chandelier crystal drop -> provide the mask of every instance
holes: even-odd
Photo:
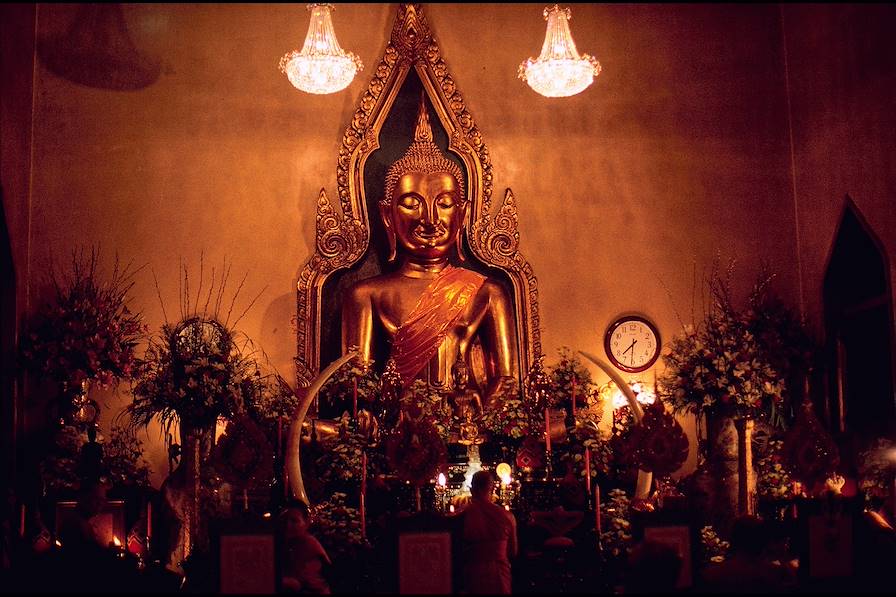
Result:
[[[574,95],[586,89],[601,70],[599,62],[593,57],[587,54],[579,55],[567,22],[572,16],[569,8],[562,9],[557,5],[544,8],[544,16],[547,21],[547,30],[541,53],[536,61],[530,57],[519,66],[519,78],[526,82],[535,92],[547,97],[566,97]]]
[[[293,86],[302,91],[315,94],[327,94],[341,91],[349,85],[357,72],[363,69],[362,63],[356,55],[341,48],[335,36],[330,14],[334,8],[332,4],[309,4],[307,8],[312,12],[308,30],[302,50],[289,52],[280,59],[279,65],[280,71],[286,74]]]

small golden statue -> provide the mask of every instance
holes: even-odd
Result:
[[[405,390],[416,379],[423,379],[433,386],[447,387],[452,366],[457,358],[467,359],[476,340],[482,346],[485,379],[473,383],[483,389],[486,406],[504,378],[516,378],[518,363],[513,305],[511,298],[501,282],[461,265],[465,260],[461,247],[461,237],[465,224],[468,201],[465,195],[463,174],[459,166],[445,156],[434,142],[425,100],[422,96],[413,142],[403,157],[391,165],[387,172],[384,198],[379,201],[379,211],[387,236],[390,250],[389,261],[398,263],[394,271],[361,280],[350,287],[342,306],[342,349],[357,345],[361,359],[369,361],[376,347],[390,346],[390,354]],[[448,262],[456,254],[457,266]]]
[[[483,443],[485,438],[480,435],[477,423],[480,419],[483,411],[481,398],[478,392],[469,386],[469,370],[467,364],[461,359],[457,359],[452,367],[452,374],[454,382],[454,389],[451,399],[452,412],[455,419],[461,420],[458,430],[458,443],[466,445]]]

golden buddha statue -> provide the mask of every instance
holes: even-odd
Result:
[[[361,359],[369,361],[380,342],[389,342],[389,358],[394,361],[404,390],[416,379],[423,379],[432,385],[447,388],[452,366],[457,358],[468,361],[472,346],[478,339],[484,358],[484,380],[478,380],[487,408],[491,398],[503,384],[516,379],[518,360],[512,299],[499,282],[464,266],[448,263],[453,253],[461,265],[465,260],[460,244],[468,203],[464,190],[464,178],[459,166],[447,158],[433,141],[425,99],[422,97],[413,141],[403,157],[391,165],[387,172],[384,198],[379,201],[379,212],[387,234],[390,252],[389,261],[398,265],[393,271],[359,281],[350,287],[342,306],[342,351],[357,345]]]
[[[468,367],[462,359],[457,359],[452,367],[452,375],[454,383],[454,389],[450,398],[453,416],[457,420],[461,421],[457,430],[458,444],[482,443],[483,438],[480,436],[478,424],[483,412],[480,394],[474,389],[469,386],[469,372]]]

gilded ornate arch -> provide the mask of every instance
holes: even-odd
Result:
[[[466,240],[474,256],[487,266],[504,271],[513,286],[520,379],[542,354],[539,323],[537,281],[531,267],[519,251],[518,217],[513,192],[507,188],[497,214],[491,215],[492,166],[488,150],[444,60],[419,4],[401,4],[385,51],[343,137],[337,163],[338,211],[323,189],[319,192],[316,220],[316,249],[300,274],[297,291],[297,346],[296,369],[298,386],[307,386],[321,368],[321,303],[324,284],[333,273],[356,264],[365,254],[370,243],[371,231],[363,176],[366,159],[380,146],[379,134],[401,87],[411,69],[416,71],[425,92],[449,138],[448,149],[464,163],[468,181],[468,197],[471,202]]]

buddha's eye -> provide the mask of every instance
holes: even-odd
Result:
[[[406,195],[399,198],[398,202],[398,206],[410,210],[414,210],[419,208],[421,202],[419,198],[413,195]]]
[[[455,200],[453,196],[449,194],[441,194],[437,199],[437,206],[445,209],[453,207],[455,204]]]

